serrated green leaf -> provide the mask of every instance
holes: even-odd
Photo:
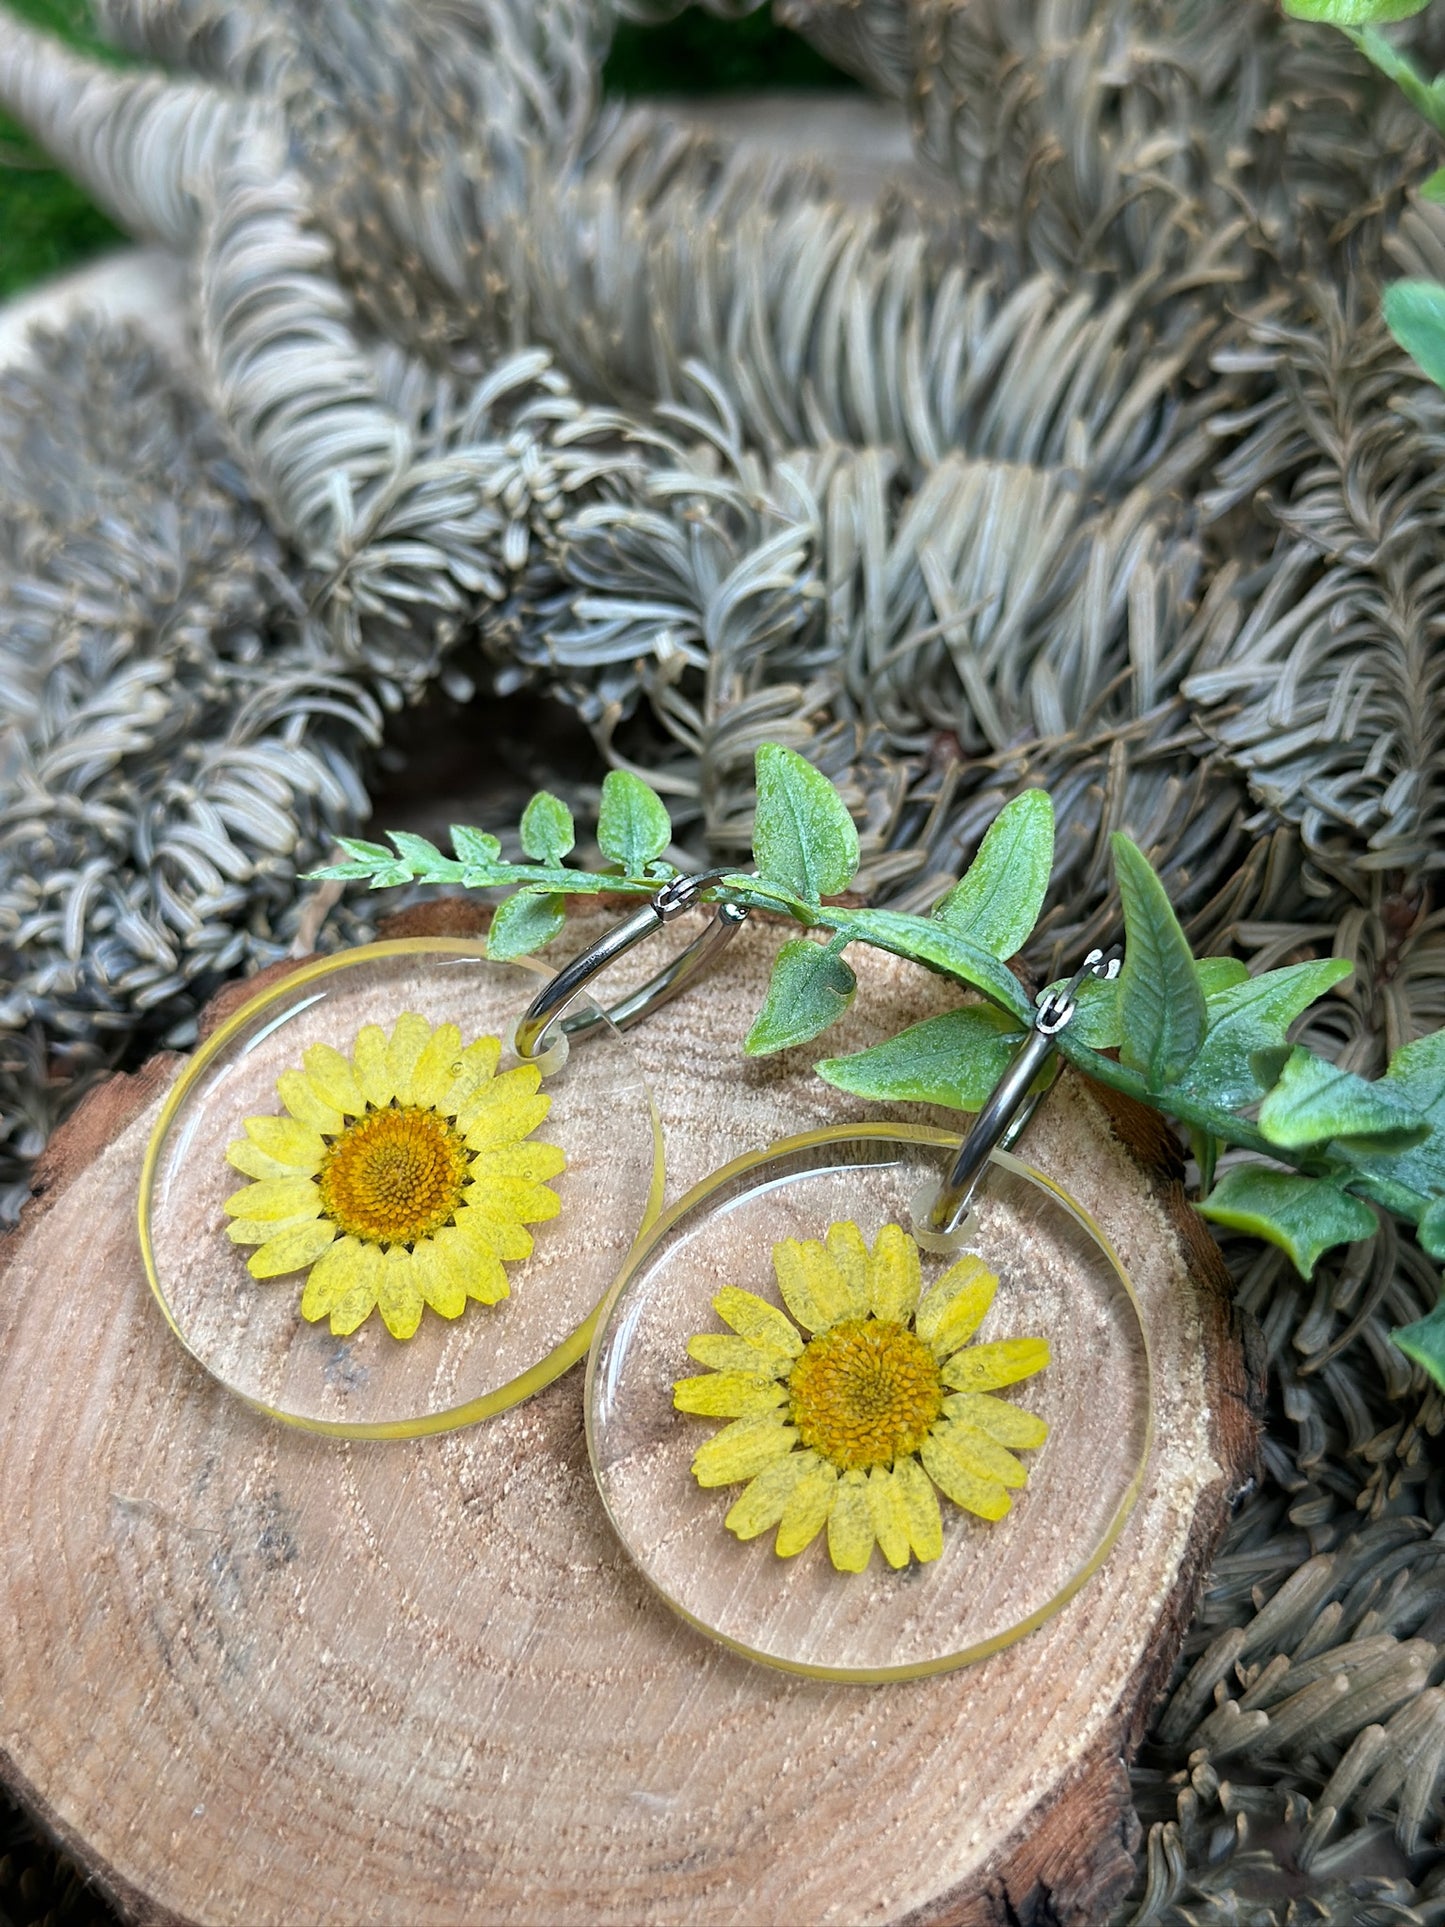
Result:
[[[495,960],[507,961],[539,951],[560,932],[565,923],[566,903],[562,895],[524,890],[502,902],[495,912],[487,939],[487,955]]]
[[[1338,1147],[1356,1168],[1382,1183],[1403,1187],[1418,1199],[1427,1201],[1445,1191],[1445,1031],[1436,1031],[1397,1050],[1379,1087],[1398,1096],[1430,1126],[1429,1134],[1418,1143],[1393,1152],[1379,1147],[1350,1144]]]
[[[607,860],[620,866],[626,876],[641,876],[648,864],[662,856],[672,840],[672,823],[662,800],[651,787],[629,771],[613,770],[605,778],[602,789],[597,834],[599,847]]]
[[[425,837],[402,831],[388,831],[388,835],[402,861],[417,879],[433,882],[457,882],[461,880],[463,865],[443,855],[437,846]]]
[[[352,862],[334,865],[303,873],[305,880],[314,881],[340,880],[345,881],[366,879],[372,875],[375,865],[370,862]]]
[[[763,881],[774,882],[810,905],[846,891],[858,868],[859,848],[856,828],[840,795],[829,780],[797,753],[779,744],[762,744],[756,752],[757,803],[753,841],[755,862]]]
[[[1392,1331],[1391,1336],[1396,1346],[1414,1362],[1422,1367],[1438,1386],[1445,1390],[1445,1298],[1425,1317]]]
[[[996,1085],[1025,1034],[1016,1020],[991,1006],[975,1004],[922,1021],[874,1047],[847,1056],[825,1059],[814,1067],[834,1087],[871,1100],[936,1103],[972,1113],[980,1109]]]
[[[1105,1051],[1118,1048],[1123,1040],[1119,1001],[1119,979],[1107,980],[1087,976],[1075,994],[1076,1012],[1068,1027],[1071,1042],[1084,1045],[1096,1051]],[[1196,963],[1198,982],[1206,1000],[1249,978],[1247,968],[1235,958],[1199,958]],[[1062,992],[1069,980],[1061,979],[1048,987],[1050,992]]]
[[[373,867],[377,864],[393,865],[396,860],[394,851],[386,846],[357,838],[337,837],[337,843],[350,856]]]
[[[1445,1198],[1436,1198],[1420,1219],[1417,1231],[1418,1240],[1422,1248],[1431,1256],[1439,1260],[1445,1260]]]
[[[1328,1182],[1259,1165],[1239,1165],[1227,1171],[1199,1208],[1204,1216],[1217,1224],[1258,1236],[1286,1251],[1302,1276],[1308,1279],[1321,1253],[1337,1245],[1356,1242],[1375,1233],[1377,1220],[1368,1205]]]
[[[1207,1011],[1194,960],[1162,883],[1145,856],[1129,838],[1117,832],[1111,837],[1125,923],[1126,955],[1120,976],[1118,1005],[1122,1031],[1121,1062],[1143,1075],[1147,1089],[1154,1093],[1180,1081],[1204,1038]]]
[[[1284,0],[1284,11],[1294,18],[1346,28],[1360,28],[1371,25],[1389,24],[1409,18],[1425,9],[1431,0]]]
[[[1432,381],[1445,388],[1445,286],[1422,280],[1402,280],[1386,288],[1383,300],[1384,317],[1393,336]]]
[[[470,826],[453,824],[448,830],[456,858],[471,869],[484,869],[498,862],[501,854],[501,846],[498,837]]]
[[[1258,1101],[1278,1073],[1278,1067],[1268,1076],[1259,1075],[1255,1062],[1259,1054],[1286,1049],[1288,1027],[1314,1002],[1351,974],[1351,965],[1333,958],[1293,965],[1220,988],[1206,995],[1206,1035],[1179,1087],[1186,1093],[1206,1098],[1230,1110]]]
[[[934,909],[934,916],[952,930],[1003,960],[1013,956],[1025,944],[1038,919],[1051,876],[1054,842],[1054,811],[1047,792],[1029,789],[1006,803],[984,836],[972,865]]]
[[[1379,1148],[1401,1148],[1424,1137],[1429,1128],[1416,1109],[1384,1079],[1372,1083],[1298,1046],[1291,1050],[1278,1079],[1261,1106],[1257,1120],[1264,1137],[1282,1149],[1299,1150],[1341,1139],[1379,1141]]]
[[[1017,1016],[1031,1022],[1032,1009],[1015,975],[997,957],[932,919],[883,910],[862,909],[848,913],[843,929],[882,949],[942,971],[984,993]]]
[[[519,831],[521,846],[525,855],[536,861],[554,865],[560,864],[575,844],[575,830],[571,812],[563,802],[550,792],[540,791],[532,797],[523,812]]]
[[[830,1026],[850,1006],[858,984],[851,968],[835,948],[799,939],[785,943],[776,958],[766,998],[745,1040],[745,1053],[752,1056],[769,1054],[808,1041]]]

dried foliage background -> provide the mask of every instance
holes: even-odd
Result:
[[[775,13],[910,116],[920,167],[865,207],[836,194],[825,169],[759,157],[599,99],[597,76],[621,4],[554,0],[102,0],[101,27],[137,64],[98,64],[15,22],[0,34],[0,102],[131,232],[177,248],[192,265],[194,365],[177,370],[135,335],[80,324],[0,383],[0,1175],[12,1212],[44,1136],[91,1076],[162,1039],[181,1042],[211,987],[314,933],[325,910],[294,878],[358,822],[409,705],[439,703],[493,763],[519,691],[561,698],[591,731],[598,762],[552,761],[542,733],[512,763],[586,809],[603,758],[636,764],[670,795],[686,855],[732,858],[748,844],[752,749],[768,737],[803,747],[856,802],[873,894],[925,907],[968,858],[993,810],[1025,782],[1051,789],[1062,821],[1052,906],[1025,963],[1052,975],[1113,926],[1106,833],[1126,827],[1162,869],[1197,947],[1266,962],[1335,951],[1358,969],[1308,1040],[1362,1071],[1445,1018],[1444,399],[1398,355],[1377,316],[1379,282],[1400,269],[1445,277],[1445,214],[1408,193],[1435,159],[1416,122],[1336,35],[1286,23],[1262,0],[780,0]],[[1242,1246],[1229,1255],[1271,1368],[1273,1410],[1261,1479],[1239,1508],[1173,1687],[1134,1773],[1144,1833],[1137,1884],[1118,1918],[1144,1924],[1445,1921],[1445,1497],[1438,1440],[1445,1410],[1386,1337],[1436,1302],[1437,1272],[1389,1227],[1302,1286],[1281,1256]],[[323,941],[356,935],[364,907],[329,911]]]

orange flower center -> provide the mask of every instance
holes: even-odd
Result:
[[[343,1232],[375,1244],[411,1244],[439,1230],[451,1218],[461,1199],[469,1162],[466,1144],[448,1120],[429,1109],[407,1106],[373,1111],[349,1124],[328,1150],[318,1175],[325,1213]]]
[[[791,1417],[804,1446],[816,1450],[840,1471],[888,1463],[918,1449],[942,1413],[944,1390],[939,1368],[929,1348],[908,1327],[889,1321],[857,1317],[843,1321],[809,1340],[790,1372]]]

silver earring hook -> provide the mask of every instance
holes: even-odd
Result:
[[[618,1029],[629,1028],[674,996],[711,963],[749,915],[746,906],[721,903],[700,935],[653,977],[604,1012],[595,1009],[566,1019],[562,1014],[584,987],[625,953],[697,904],[703,890],[733,872],[723,868],[672,878],[634,913],[611,929],[552,977],[514,1025],[510,1040],[514,1053],[525,1062],[536,1062],[557,1046],[558,1036],[546,1041],[554,1023],[564,1039],[582,1036],[608,1020]]]
[[[1043,1094],[1032,1086],[1059,1046],[1058,1037],[1077,1012],[1077,993],[1088,976],[1105,982],[1117,980],[1121,965],[1119,954],[1091,951],[1068,984],[1060,990],[1041,992],[1028,1034],[976,1118],[961,1147],[951,1173],[936,1192],[928,1187],[914,1203],[915,1234],[926,1249],[948,1250],[962,1225],[994,1150],[1010,1148],[1022,1136]]]

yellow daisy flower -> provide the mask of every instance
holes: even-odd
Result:
[[[551,1108],[535,1066],[523,1065],[497,1076],[501,1042],[487,1036],[463,1048],[459,1028],[407,1012],[398,1017],[389,1038],[379,1025],[359,1031],[350,1057],[321,1042],[306,1049],[303,1068],[283,1071],[275,1087],[288,1115],[246,1118],[246,1136],[227,1147],[228,1162],[254,1181],[225,1200],[232,1242],[258,1246],[247,1263],[258,1280],[308,1269],[300,1310],[313,1323],[329,1316],[332,1333],[350,1335],[377,1309],[393,1337],[413,1336],[426,1306],[449,1320],[460,1316],[469,1299],[492,1305],[510,1292],[503,1261],[526,1258],[534,1247],[527,1225],[556,1217],[560,1200],[545,1182],[566,1166],[560,1148],[526,1140]]]
[[[689,1339],[688,1354],[711,1370],[675,1383],[674,1403],[681,1411],[731,1420],[697,1451],[691,1470],[704,1488],[748,1482],[724,1522],[742,1540],[777,1527],[775,1551],[784,1558],[801,1552],[826,1525],[831,1562],[839,1571],[863,1571],[876,1541],[891,1567],[940,1557],[943,1525],[935,1487],[965,1510],[992,1521],[1005,1516],[1028,1474],[1015,1452],[1042,1445],[1048,1429],[1044,1421],[994,1393],[1047,1367],[1051,1350],[1043,1338],[1015,1338],[970,1346],[992,1303],[999,1282],[976,1256],[963,1257],[922,1296],[919,1248],[897,1225],[883,1226],[870,1252],[857,1225],[846,1221],[830,1226],[824,1242],[784,1240],[772,1249],[778,1287],[790,1317],[759,1295],[728,1285],[711,1302],[731,1333],[705,1333]]]

